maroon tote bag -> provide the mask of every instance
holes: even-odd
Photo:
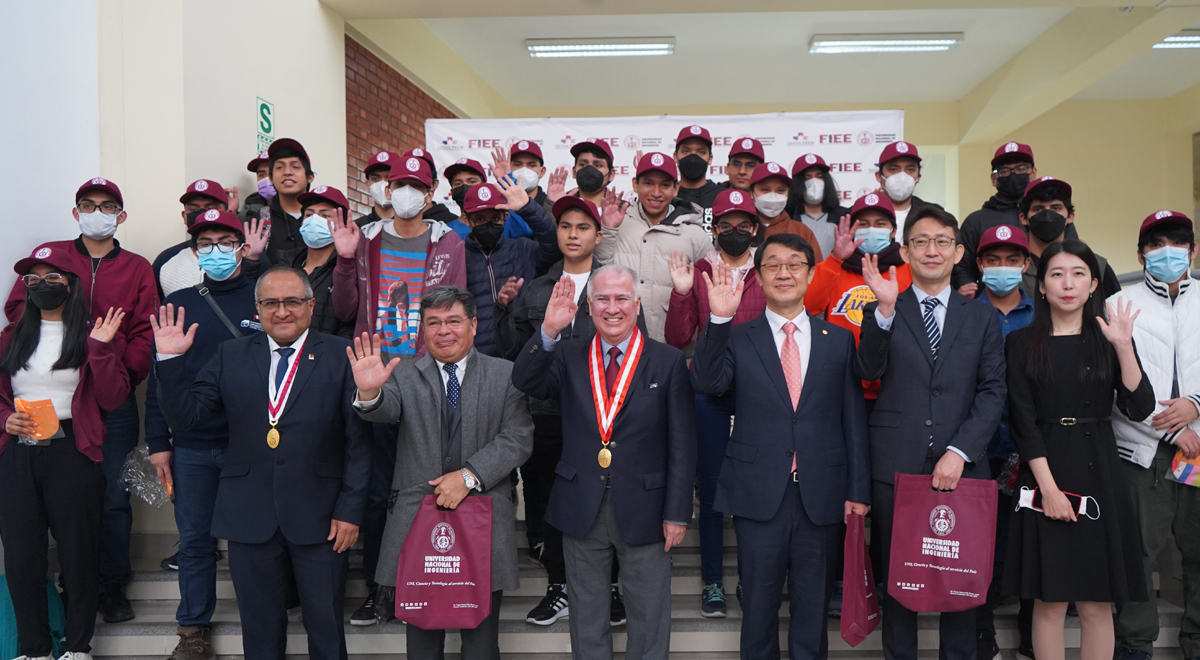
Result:
[[[435,495],[425,495],[399,555],[396,590],[395,616],[405,622],[426,630],[451,629],[475,629],[490,613],[492,599],[491,579],[492,499],[485,496],[467,496],[455,510],[438,509]]]
[[[851,514],[846,521],[847,528],[844,548],[843,601],[840,628],[841,637],[852,647],[857,646],[878,626],[880,619],[880,610],[871,563],[868,556],[864,527],[864,516],[860,514]]]
[[[984,604],[993,572],[998,486],[993,480],[961,479],[954,491],[944,492],[932,490],[930,475],[895,474],[895,500],[887,592],[907,609],[919,612],[954,612],[967,610]]]

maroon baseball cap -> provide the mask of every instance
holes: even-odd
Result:
[[[676,140],[676,145],[685,140],[694,138],[703,140],[711,147],[713,143],[711,136],[708,130],[698,125],[691,125],[680,130]]]
[[[208,197],[220,203],[228,205],[228,195],[220,184],[217,181],[200,179],[194,182],[189,186],[179,200],[181,204],[186,203],[188,199],[197,196],[203,196]]]
[[[605,141],[594,138],[590,138],[586,140],[579,142],[573,145],[570,150],[571,155],[576,158],[586,150],[597,148],[605,154],[609,162],[612,163],[614,159],[610,145]]]
[[[208,229],[224,227],[236,231],[239,235],[243,235],[243,226],[235,213],[214,209],[210,209],[198,215],[195,222],[187,229],[190,235],[195,236]]]
[[[402,157],[401,162],[392,166],[389,172],[389,182],[405,180],[415,181],[427,187],[432,187],[432,177],[430,165],[418,155],[408,157]]]
[[[256,173],[259,167],[264,163],[269,162],[269,155],[267,151],[263,151],[254,158],[249,161],[246,168],[248,172]]]
[[[86,182],[77,190],[75,198],[76,204],[88,192],[95,190],[99,190],[110,194],[115,197],[119,205],[123,206],[123,198],[117,185],[110,181],[100,177],[95,177]]]
[[[644,155],[639,162],[636,171],[635,178],[639,177],[644,173],[651,171],[659,171],[665,173],[673,180],[678,181],[678,170],[674,159],[667,155],[660,152],[652,152]]]
[[[880,166],[890,161],[900,157],[907,157],[912,158],[919,163],[922,160],[915,145],[903,141],[899,141],[887,145],[884,149],[877,164]]]
[[[432,156],[428,151],[418,147],[419,148],[413,148],[405,152],[401,157],[402,159],[406,160],[413,157],[421,159],[427,163],[432,174],[436,167]]]
[[[1164,209],[1150,215],[1145,218],[1139,231],[1139,238],[1153,227],[1164,224],[1174,224],[1182,226],[1190,230],[1193,229],[1193,223],[1191,219],[1182,213]]]
[[[991,161],[991,165],[994,169],[1004,162],[1013,162],[1028,161],[1030,164],[1034,164],[1034,158],[1032,148],[1028,145],[1015,142],[1008,142],[997,149]]]
[[[781,166],[774,162],[768,162],[759,165],[755,168],[751,176],[750,183],[752,186],[768,178],[775,177],[780,178],[790,187],[792,184],[792,180],[787,171]]]
[[[519,140],[510,147],[509,156],[510,159],[520,153],[526,153],[537,157],[544,165],[544,159],[540,147],[536,142],[528,140]]]
[[[495,185],[488,183],[474,184],[468,189],[464,199],[464,212],[469,213],[496,208],[497,206],[505,203],[506,199],[500,190]]]
[[[307,163],[311,163],[310,158],[303,146],[297,140],[290,138],[279,138],[272,142],[267,151],[268,158],[274,158],[278,152],[285,149],[289,149],[297,152],[303,161]]]
[[[1056,186],[1064,189],[1066,197],[1070,197],[1072,193],[1072,188],[1068,183],[1050,176],[1045,176],[1030,182],[1027,186],[1022,197],[1027,197],[1037,188],[1048,186]]]
[[[734,189],[728,189],[720,192],[715,199],[712,208],[712,216],[714,221],[722,216],[731,212],[744,212],[757,222],[757,212],[751,195],[746,192]]]
[[[765,161],[765,154],[763,146],[757,139],[747,137],[736,140],[728,155],[731,159],[734,155],[745,154],[749,154],[755,156],[761,161]]]
[[[986,250],[1000,246],[1009,246],[1018,248],[1028,255],[1030,251],[1027,237],[1023,229],[1010,225],[1001,225],[987,229],[983,234],[976,249],[976,255],[982,255]]]
[[[14,270],[19,277],[28,274],[31,268],[38,263],[46,263],[60,271],[77,275],[73,266],[73,261],[70,253],[74,248],[68,248],[56,247],[49,243],[40,245],[34,249],[29,257],[18,260],[14,266]]]
[[[348,210],[349,204],[347,199],[341,191],[333,187],[322,185],[299,195],[296,198],[302,207],[323,201],[343,208],[343,210]]]
[[[380,151],[374,155],[364,169],[364,175],[370,174],[372,171],[380,169],[390,169],[394,163],[400,162],[401,157],[394,152],[386,151]]]
[[[875,193],[870,193],[857,199],[850,210],[850,218],[852,222],[856,219],[858,215],[867,210],[876,210],[885,214],[893,220],[893,226],[895,223],[895,212],[893,203],[886,195],[882,195]]]
[[[552,208],[552,214],[555,219],[561,219],[562,215],[570,208],[577,208],[582,210],[589,214],[596,221],[598,228],[600,225],[600,212],[594,203],[588,200],[578,197],[567,195],[555,202]]]
[[[791,169],[791,173],[793,177],[806,170],[812,167],[818,167],[823,168],[826,172],[830,169],[825,160],[820,155],[810,153],[802,155],[796,159]]]
[[[462,171],[468,171],[479,175],[482,181],[486,181],[487,177],[486,171],[483,165],[479,162],[475,160],[467,158],[460,158],[444,170],[443,174],[446,180],[450,181],[454,175]]]

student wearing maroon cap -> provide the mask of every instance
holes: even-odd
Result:
[[[765,153],[761,142],[753,138],[746,137],[736,140],[730,152],[725,170],[728,180],[717,185],[723,190],[734,189],[750,192],[750,180],[755,168],[765,162]]]
[[[279,138],[273,142],[268,149],[270,181],[277,194],[260,213],[260,219],[267,224],[268,242],[265,252],[271,264],[283,263],[282,252],[304,246],[299,234],[301,206],[297,199],[299,195],[308,190],[314,178],[308,154],[298,141],[290,138]]]
[[[269,201],[277,194],[270,180],[270,161],[268,152],[263,151],[250,160],[245,169],[256,176],[256,191],[247,196],[240,210],[234,209],[243,222],[248,222],[252,219],[259,218],[263,207],[267,206]]]
[[[484,166],[474,159],[461,158],[443,170],[443,175],[451,184],[451,197],[460,211],[460,216],[446,224],[465,241],[471,232],[471,227],[465,221],[464,205],[467,191],[474,186],[486,182],[487,177]],[[519,215],[510,212],[504,226],[503,237],[508,238],[521,238],[533,236],[533,232]]]
[[[512,144],[505,159],[503,150],[497,147],[493,154],[492,171],[497,180],[507,174],[513,174],[527,194],[550,215],[554,201],[541,187],[539,183],[546,173],[546,169],[542,152],[538,143],[530,140],[518,140]],[[565,182],[566,169],[561,167],[555,172]]]
[[[980,274],[976,261],[977,246],[983,233],[990,228],[1002,225],[1016,226],[1024,231],[1019,220],[1019,203],[1029,182],[1038,177],[1032,149],[1029,145],[1009,141],[997,149],[991,161],[991,183],[997,192],[983,204],[982,208],[969,214],[962,222],[961,231],[965,257],[955,266],[952,285],[964,295],[973,296],[977,290]],[[976,284],[975,290],[960,288],[967,284]]]
[[[85,301],[87,262],[80,263],[71,244],[50,243],[40,246],[15,265],[24,305],[18,317],[0,333],[0,418],[5,420],[0,440],[0,536],[3,540],[7,594],[12,599],[20,656],[30,660],[47,660],[58,645],[65,660],[89,660],[97,607],[100,530],[105,483],[101,466],[106,433],[104,414],[123,405],[130,393],[130,375],[121,358],[125,345],[119,329],[127,314],[117,308],[92,316]],[[65,641],[52,640],[47,600],[59,598],[48,581],[48,534],[54,533],[62,579],[69,597],[66,602]],[[17,401],[50,401],[52,409],[40,424],[29,413],[17,411]]]
[[[354,323],[341,320],[336,314],[332,303],[333,275],[337,260],[330,227],[340,219],[344,219],[349,214],[348,201],[341,191],[333,187],[321,185],[302,195],[298,198],[302,205],[302,221],[300,233],[305,246],[284,253],[285,265],[301,270],[309,275],[309,282],[314,292],[314,303],[312,327],[321,332],[350,339]]]
[[[615,175],[612,149],[605,141],[592,138],[572,145],[570,152],[574,160],[572,175],[576,182],[577,188],[567,194],[585,199],[593,204],[603,213],[612,204],[609,200],[615,196],[607,190]],[[565,180],[559,181],[552,175],[548,195],[556,201],[564,194],[561,187]],[[620,197],[616,196],[619,203]]]
[[[708,130],[697,125],[682,128],[677,138],[673,155],[678,167],[679,182],[677,196],[684,200],[698,205],[703,211],[703,226],[707,229],[712,223],[711,207],[721,189],[717,184],[706,177],[713,159],[712,150],[712,139]]]
[[[410,158],[418,158],[427,163],[429,167],[430,179],[431,206],[423,212],[423,216],[426,221],[436,221],[448,224],[459,218],[446,205],[438,201],[438,197],[434,195],[441,184],[437,176],[438,171],[432,156],[427,150],[418,147],[409,150],[401,155],[401,162],[406,162]]]
[[[793,181],[785,211],[793,218],[799,220],[813,232],[817,239],[821,252],[828,255],[833,248],[835,232],[841,218],[849,213],[849,209],[841,205],[836,184],[824,159],[817,154],[804,154],[796,159],[791,169]]]
[[[913,194],[916,186],[921,178],[921,158],[915,145],[907,142],[899,141],[886,146],[881,154],[875,178],[892,202],[895,209],[898,235],[903,235],[907,217],[911,216],[916,217],[926,206],[942,207],[936,204],[922,200]]]
[[[120,190],[114,182],[98,177],[85,182],[76,192],[76,205],[72,212],[80,227],[81,235],[73,241],[57,241],[45,245],[61,254],[81,280],[85,304],[92,318],[109,308],[125,310],[127,317],[118,331],[126,346],[122,360],[130,374],[131,389],[147,377],[153,333],[148,320],[156,304],[156,288],[151,264],[142,257],[122,248],[114,238],[117,227],[127,219]],[[103,469],[106,481],[103,522],[101,526],[100,611],[106,622],[127,621],[135,616],[124,594],[125,586],[132,578],[129,550],[132,516],[128,493],[121,483],[121,473],[126,457],[137,445],[140,425],[135,397],[131,394],[121,406],[107,414]],[[26,301],[24,287],[17,281],[4,307],[9,322],[19,319]]]
[[[372,212],[354,220],[360,228],[378,220],[394,218],[388,188],[388,178],[392,163],[400,162],[400,156],[394,152],[386,151],[380,151],[371,158],[364,170],[372,203]]]
[[[1043,252],[1052,244],[1064,241],[1067,237],[1067,228],[1074,225],[1075,218],[1071,186],[1064,181],[1047,176],[1030,182],[1019,205],[1019,217],[1022,227],[1028,232],[1029,246],[1032,259],[1028,268],[1025,272],[1022,285],[1029,296],[1038,290],[1038,263]],[[1104,257],[1096,255],[1102,275],[1100,293],[1107,297],[1121,291],[1121,285],[1115,273]]]
[[[755,245],[761,244],[765,238],[778,233],[791,233],[805,239],[815,251],[815,257],[819,262],[825,258],[814,232],[803,223],[790,217],[785,209],[788,193],[793,181],[778,163],[769,162],[755,168],[754,173],[751,178],[751,192],[753,200],[762,229],[755,237]]]

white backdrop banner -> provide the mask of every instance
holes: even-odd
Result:
[[[575,143],[591,138],[608,143],[614,154],[615,190],[631,192],[636,151],[672,153],[679,130],[694,123],[709,129],[714,141],[709,178],[718,182],[726,180],[724,172],[731,147],[741,138],[754,137],[763,143],[766,157],[789,170],[796,158],[808,153],[817,153],[830,165],[843,205],[850,206],[856,198],[879,187],[874,178],[878,156],[886,144],[903,139],[903,110],[881,111],[812,112],[701,116],[665,115],[635,117],[497,119],[426,119],[426,149],[433,154],[439,173],[460,158],[473,158],[490,169],[493,151],[498,147],[506,152],[513,143],[523,139],[538,143],[543,153],[548,174],[540,183],[545,190],[549,174],[561,165],[570,169],[574,163],[568,149]],[[436,197],[457,213],[447,182],[440,184]],[[567,191],[576,186],[571,177],[566,184]]]

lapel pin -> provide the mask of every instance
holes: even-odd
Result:
[[[822,334],[824,335],[828,335],[828,331],[826,330],[822,330]],[[311,355],[310,358],[311,360]]]
[[[314,355],[310,353],[309,355],[308,353],[308,360],[315,360],[315,359]]]

